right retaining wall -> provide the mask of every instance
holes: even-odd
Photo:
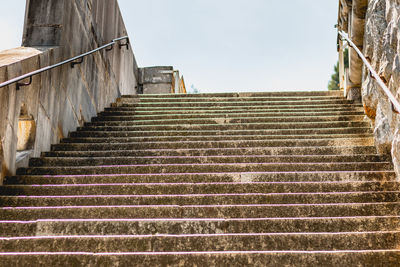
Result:
[[[364,46],[364,53],[383,80],[388,86],[397,99],[400,99],[400,35],[399,29],[400,21],[400,0],[369,0],[365,23]],[[364,68],[363,72],[361,93],[364,106],[372,122],[374,129],[374,135],[377,148],[379,153],[391,153],[398,177],[400,177],[400,116],[393,111],[392,106],[388,98],[374,80]]]

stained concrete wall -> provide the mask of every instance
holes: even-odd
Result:
[[[173,88],[172,89],[173,83],[173,66],[156,66],[154,67],[139,68],[139,82],[141,89],[142,94],[168,94],[172,92]]]
[[[72,68],[69,64],[34,77],[32,84],[17,91],[15,84],[0,89],[0,150],[1,172],[0,185],[4,176],[14,174],[16,169],[16,158],[18,123],[22,103],[26,108],[26,113],[34,119],[36,126],[36,138],[34,144],[31,148],[30,156],[38,157],[42,151],[48,151],[51,144],[57,143],[64,137],[109,105],[121,94],[137,94],[137,84],[138,70],[132,48],[129,44],[129,49],[115,47],[111,52],[103,51],[85,58],[83,63]],[[127,35],[123,20],[116,0],[27,0],[27,4],[23,40],[23,47],[0,52],[0,83],[28,72],[53,64],[98,47],[117,37]],[[20,164],[26,164],[26,160]]]

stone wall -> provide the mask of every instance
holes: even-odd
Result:
[[[1,170],[0,185],[4,175],[14,174],[17,167],[27,165],[27,159],[33,156],[38,157],[42,151],[50,150],[50,145],[56,143],[101,111],[122,94],[137,94],[137,85],[138,69],[131,45],[128,49],[115,46],[113,50],[99,52],[84,59],[83,63],[72,68],[69,64],[34,77],[31,86],[22,87],[18,92],[15,84],[0,89],[0,150]],[[99,1],[93,0],[27,0],[27,4],[23,40],[23,47],[0,52],[0,83],[28,72],[53,64],[98,47],[117,37],[127,35],[123,20],[116,0]],[[21,114],[26,118],[32,118],[35,125],[35,139],[24,160],[16,165],[17,138],[19,121]],[[20,112],[23,105],[25,112]]]
[[[396,97],[400,100],[400,34],[399,30],[400,22],[400,0],[369,0],[366,19],[364,42],[364,53],[383,80]],[[362,97],[364,106],[371,120],[374,130],[376,145],[380,153],[391,153],[395,164],[395,168],[400,178],[400,116],[393,111],[389,100],[374,80],[369,75],[364,68],[362,82]]]

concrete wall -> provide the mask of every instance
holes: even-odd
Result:
[[[129,45],[129,49],[116,47],[110,52],[103,51],[85,58],[82,65],[76,65],[73,69],[69,64],[34,77],[32,85],[23,87],[17,92],[15,84],[0,89],[0,152],[1,170],[0,185],[4,176],[14,174],[16,169],[16,158],[18,123],[21,112],[21,106],[24,106],[24,115],[33,118],[36,127],[35,140],[28,155],[38,157],[42,151],[49,150],[51,144],[58,143],[60,139],[67,136],[69,132],[73,131],[112,103],[120,94],[136,94],[138,70],[132,49]],[[123,20],[116,0],[99,1],[93,0],[27,0],[27,5],[23,39],[23,47],[0,52],[0,83],[20,75],[58,62],[98,47],[117,37],[127,35]],[[25,159],[20,165],[27,164]]]
[[[139,82],[141,89],[142,94],[168,94],[172,92],[173,78],[173,66],[157,66],[154,67],[139,68]]]

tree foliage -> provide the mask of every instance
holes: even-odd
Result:
[[[331,79],[328,84],[328,90],[338,90],[340,89],[339,72],[339,62],[337,62],[334,67],[334,74],[331,75]],[[349,58],[348,51],[347,47],[344,51],[344,62],[345,68],[346,70],[349,66]]]

